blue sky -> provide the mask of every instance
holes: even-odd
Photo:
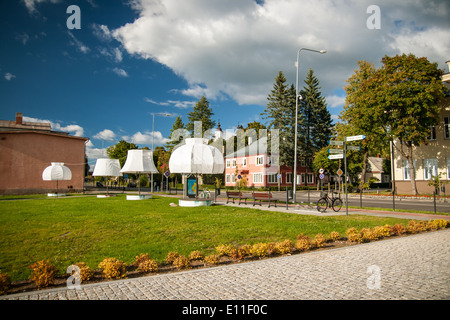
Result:
[[[0,119],[13,121],[15,112],[22,112],[30,120],[51,122],[54,129],[91,138],[87,151],[90,164],[103,155],[105,148],[123,139],[144,146],[152,146],[152,113],[169,112],[174,117],[155,117],[155,145],[164,144],[177,114],[187,121],[187,114],[203,94],[208,98],[214,113],[214,120],[219,121],[223,129],[234,130],[237,125],[262,120],[260,116],[277,73],[282,70],[290,83],[295,83],[295,64],[297,50],[303,47],[329,51],[323,55],[303,51],[300,60],[300,82],[310,67],[319,79],[331,114],[337,117],[345,100],[343,88],[346,79],[352,74],[358,60],[364,59],[378,65],[383,56],[407,53],[425,56],[444,70],[446,61],[450,59],[450,5],[445,1],[378,1],[380,12],[380,29],[369,29],[366,22],[372,14],[366,12],[372,1],[312,1],[196,0],[114,0],[110,1],[100,0],[13,0],[0,2]],[[71,4],[80,7],[81,29],[68,30],[66,22],[71,15],[65,12]]]

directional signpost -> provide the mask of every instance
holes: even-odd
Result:
[[[329,154],[328,159],[332,160],[333,159],[344,159],[344,172],[345,188],[346,202],[345,200],[346,206],[346,214],[348,217],[348,203],[347,180],[347,151],[359,151],[362,149],[358,146],[347,146],[347,142],[357,141],[365,139],[366,135],[357,135],[355,136],[350,136],[345,138],[344,141],[330,141],[330,145],[337,146],[343,146],[343,149],[329,149]],[[341,176],[342,174],[342,169],[338,169],[338,175]]]

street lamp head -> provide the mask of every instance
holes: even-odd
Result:
[[[320,50],[319,52],[322,54],[327,53],[327,50]]]

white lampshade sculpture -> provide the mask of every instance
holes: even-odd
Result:
[[[118,177],[123,175],[120,171],[120,164],[118,159],[110,159],[104,158],[102,159],[97,159],[95,167],[93,172],[93,176],[112,177]],[[97,195],[98,198],[102,198],[107,197],[109,196],[108,183],[107,186],[107,194],[105,195]]]
[[[126,162],[121,170],[121,173],[127,173],[138,174],[138,196],[127,195],[127,200],[135,200],[150,199],[152,195],[140,195],[140,175],[143,174],[156,173],[158,172],[154,164],[153,157],[153,152],[150,150],[136,150],[128,150]]]
[[[48,196],[58,196],[58,181],[62,180],[64,181],[71,180],[72,178],[72,173],[70,169],[68,167],[64,166],[64,163],[57,162],[53,162],[50,164],[52,165],[45,168],[42,174],[42,179],[45,181],[56,181],[56,193],[48,193]],[[64,195],[66,194],[62,194],[60,195]]]

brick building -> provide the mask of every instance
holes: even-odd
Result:
[[[66,181],[59,181],[58,186],[60,191],[72,190],[77,191],[82,191],[84,186],[85,154],[85,144],[89,138],[71,136],[67,133],[63,132],[52,131],[50,123],[24,122],[22,113],[16,113],[16,121],[0,120],[0,194],[19,194],[42,193],[54,191],[56,187],[56,182],[42,180],[42,173],[46,167],[50,166],[52,162],[63,162],[72,172],[72,180]]]

